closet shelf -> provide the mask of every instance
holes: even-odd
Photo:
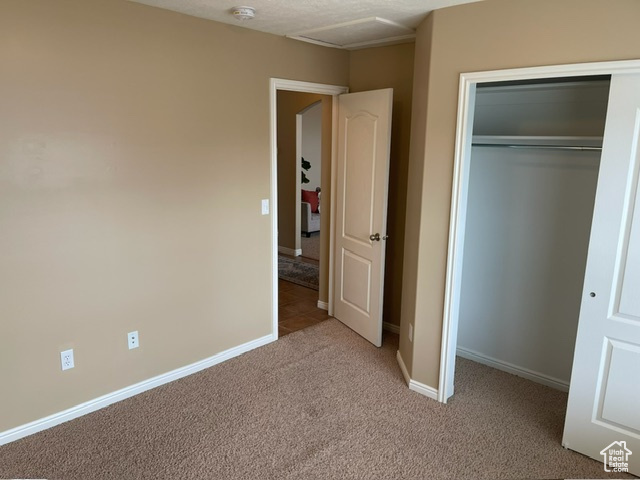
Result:
[[[474,135],[471,143],[475,146],[509,147],[514,148],[535,148],[558,149],[585,150],[601,150],[602,147],[603,137],[599,136],[512,136],[490,135]]]

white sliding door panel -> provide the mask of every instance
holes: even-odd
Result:
[[[339,99],[339,118],[336,207],[336,256],[334,293],[335,303],[335,317],[378,347],[382,343],[382,305],[383,293],[387,199],[391,122],[392,89],[374,91],[343,95]]]
[[[638,288],[640,284],[640,187],[638,181],[638,171],[636,170],[634,179],[635,183],[635,191],[633,211],[628,228],[628,232],[623,241],[622,253],[619,257],[616,269],[619,273],[617,285],[617,301],[615,313],[632,321],[638,321],[640,317],[640,292]],[[636,140],[640,137],[640,131],[636,130],[635,135]],[[637,157],[638,153],[636,150],[636,169],[639,162]],[[640,123],[635,127],[640,130]]]
[[[640,75],[612,75],[610,96],[585,279],[563,441],[565,446],[599,460],[606,460],[609,445],[619,442],[614,448],[619,449],[623,446],[633,453],[624,455],[631,473],[640,474],[640,215],[640,198],[638,184],[640,169]]]
[[[614,340],[608,339],[605,348],[605,357],[603,373],[601,395],[597,416],[600,420],[613,426],[619,426],[640,434],[640,389],[640,382],[630,382],[629,380],[640,371],[640,348],[636,345]]]

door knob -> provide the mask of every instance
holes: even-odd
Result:
[[[379,233],[375,233],[377,234],[373,234],[369,237],[371,241],[380,241],[382,238],[382,240],[386,240],[390,237],[387,235],[385,235],[381,237]]]

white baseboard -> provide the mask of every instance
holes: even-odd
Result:
[[[396,334],[400,334],[400,326],[387,322],[383,322],[383,329],[391,332]]]
[[[563,391],[568,392],[569,388],[569,383],[559,379],[537,372],[496,359],[475,351],[461,347],[458,347],[456,351],[457,355],[463,358],[471,360],[478,363],[483,364],[502,371],[519,376],[538,383]]]
[[[301,256],[302,254],[302,249],[292,249],[287,247],[279,246],[278,247],[278,252],[284,254],[292,256]]]
[[[411,380],[406,367],[402,358],[400,351],[398,349],[396,357],[402,373],[406,383],[409,384]]]
[[[83,403],[63,411],[0,433],[0,446],[90,413],[117,402],[154,388],[187,376],[225,361],[249,351],[277,340],[277,336],[268,335],[219,353],[211,357],[175,370],[154,377]]]
[[[317,305],[318,308],[323,310],[328,311],[329,307],[329,303],[318,300]]]
[[[410,390],[414,391],[427,397],[437,401],[438,399],[438,390],[416,381],[411,379],[408,373],[408,371],[401,356],[400,351],[397,351],[397,360],[401,370],[404,378],[408,385]]]

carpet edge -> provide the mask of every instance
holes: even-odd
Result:
[[[270,334],[225,350],[203,360],[181,367],[87,401],[70,408],[13,428],[0,433],[0,446],[7,444],[20,439],[45,430],[96,411],[123,400],[198,372],[231,359],[277,340],[277,335]]]

